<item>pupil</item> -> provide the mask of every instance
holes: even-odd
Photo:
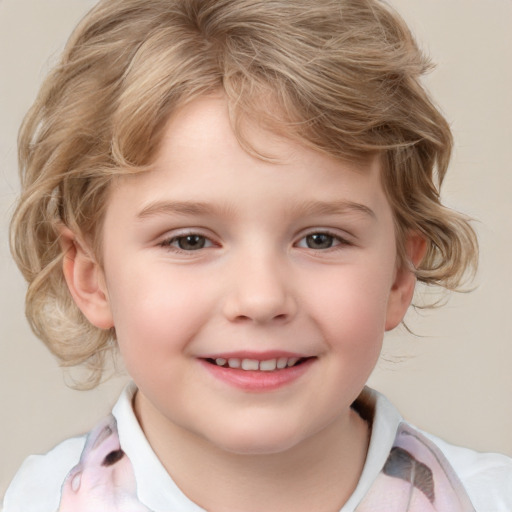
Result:
[[[178,242],[179,247],[184,250],[197,250],[203,248],[205,244],[205,237],[198,235],[189,235],[180,238]]]
[[[320,233],[307,236],[306,240],[309,248],[318,249],[326,249],[332,247],[333,239],[331,235]]]

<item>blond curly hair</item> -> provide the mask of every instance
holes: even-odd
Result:
[[[386,3],[375,0],[102,0],[80,23],[69,40],[59,64],[49,74],[22,125],[19,138],[19,155],[22,193],[11,223],[11,248],[17,263],[29,284],[26,302],[27,316],[34,331],[65,366],[84,364],[91,369],[90,387],[100,380],[105,353],[115,346],[115,333],[91,326],[74,303],[63,278],[59,228],[63,224],[90,242],[101,261],[100,234],[110,183],[116,175],[146,171],[156,153],[166,120],[176,108],[205,94],[222,90],[228,100],[234,130],[243,146],[252,151],[241,130],[241,119],[256,118],[267,128],[342,160],[362,160],[378,154],[381,158],[383,185],[394,213],[400,259],[405,262],[404,242],[408,231],[419,232],[427,242],[427,254],[415,270],[419,281],[457,290],[469,270],[476,268],[477,248],[476,235],[465,217],[441,205],[439,191],[451,156],[452,138],[449,126],[419,81],[431,65],[417,46],[405,23]]]

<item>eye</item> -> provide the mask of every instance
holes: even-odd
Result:
[[[174,241],[180,249],[190,251],[201,249],[205,247],[207,242],[206,238],[200,235],[191,234],[184,236],[175,238]]]
[[[318,232],[316,233],[312,233],[304,237],[298,242],[297,246],[303,248],[318,250],[324,250],[332,248],[342,244],[347,245],[350,243],[340,237],[326,232]]]
[[[332,247],[335,242],[335,238],[329,234],[323,233],[315,233],[305,237],[305,242],[308,248],[315,249],[326,249]]]
[[[206,237],[202,235],[194,233],[191,233],[173,237],[165,240],[159,245],[180,251],[194,251],[213,246],[212,242]]]

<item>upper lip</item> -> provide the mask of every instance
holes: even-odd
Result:
[[[263,361],[281,358],[295,358],[302,359],[312,357],[311,355],[302,353],[278,350],[272,350],[270,351],[237,351],[223,352],[209,353],[198,357],[201,359],[215,359],[219,358],[226,359],[234,358],[239,359],[248,359],[260,361]]]

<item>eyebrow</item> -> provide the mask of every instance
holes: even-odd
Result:
[[[201,216],[217,214],[232,215],[235,210],[231,207],[220,207],[216,205],[204,202],[188,201],[168,201],[164,200],[153,202],[144,207],[137,215],[137,219],[142,220],[153,216],[166,215]],[[375,220],[377,217],[374,211],[366,205],[355,202],[342,200],[338,201],[314,201],[314,200],[298,204],[292,209],[292,213],[296,215],[316,216],[323,215],[339,215],[351,213],[361,213]]]
[[[297,210],[300,213],[313,216],[316,215],[337,215],[351,213],[362,213],[376,220],[377,217],[374,211],[366,205],[352,201],[340,200],[338,201],[308,201],[302,204],[298,205]]]
[[[168,201],[165,200],[153,202],[144,207],[137,215],[137,219],[143,220],[149,217],[164,215],[187,215],[191,216],[210,215],[221,212],[231,211],[231,209],[223,208],[222,209],[209,203],[190,201]]]

